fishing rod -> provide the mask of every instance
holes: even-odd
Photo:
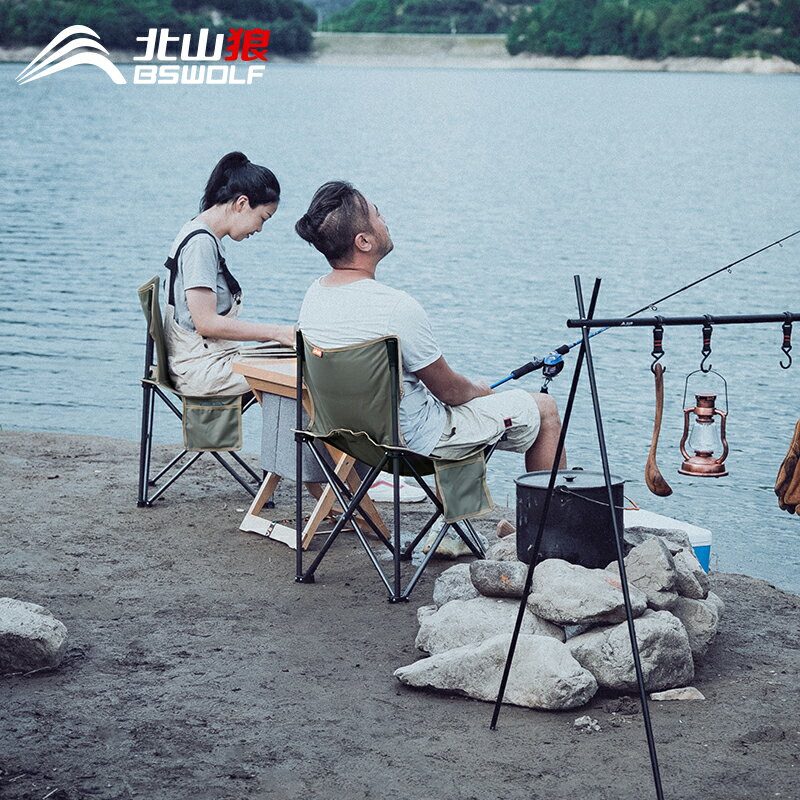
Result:
[[[554,349],[542,359],[536,358],[516,369],[511,371],[509,375],[489,387],[493,389],[511,380],[516,380],[534,371],[542,369],[545,380],[541,390],[546,393],[548,385],[552,379],[560,373],[564,366],[563,356],[576,346],[584,341],[583,337],[570,344],[564,344]],[[698,279],[660,298],[649,303],[624,318],[631,318],[649,309],[657,310],[659,304],[725,271],[729,271],[734,267],[751,258],[799,234],[800,228],[792,233],[777,240],[737,260],[717,269]],[[607,326],[589,334],[588,339],[596,336],[608,330],[611,326]]]

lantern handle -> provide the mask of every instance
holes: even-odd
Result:
[[[652,373],[655,374],[655,367],[658,361],[664,356],[663,344],[663,333],[662,316],[654,316],[657,323],[653,329],[653,348],[651,352],[653,359],[650,368]],[[662,369],[666,372],[666,367]]]
[[[783,344],[781,348],[782,352],[788,357],[788,363],[784,364],[782,360],[778,363],[782,369],[789,369],[792,364],[792,357],[790,353],[792,346],[791,341],[792,325],[791,312],[784,312],[786,319],[782,325],[783,337]]]
[[[712,371],[712,365],[705,366],[706,362],[710,356],[712,351],[711,346],[711,338],[713,330],[712,325],[712,317],[709,315],[704,315],[705,323],[702,328],[703,344],[701,352],[703,356],[700,365],[700,371],[707,373]]]
[[[695,374],[702,372],[705,374],[713,374],[718,376],[723,383],[725,394],[725,413],[727,414],[729,409],[727,381],[718,371],[711,369],[705,370],[697,369],[688,374],[685,381],[684,393],[682,407],[686,409],[686,398],[688,391],[689,378]]]
[[[689,434],[689,421],[690,415],[694,408],[684,408],[684,430],[679,444],[679,448],[684,460],[688,460],[690,457],[685,447]]]
[[[720,437],[723,447],[722,453],[718,459],[716,459],[716,463],[721,464],[726,458],[729,452],[729,448],[726,436],[726,423],[727,413],[715,409],[715,414],[719,415],[721,419],[720,432]]]

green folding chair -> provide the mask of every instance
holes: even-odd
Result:
[[[206,452],[210,453],[220,464],[251,496],[255,496],[261,477],[234,451],[242,448],[242,413],[256,401],[251,397],[243,404],[243,395],[210,397],[194,397],[183,395],[174,388],[169,373],[162,315],[159,299],[159,279],[156,275],[138,289],[139,298],[147,323],[144,371],[141,381],[143,394],[138,499],[138,507],[149,506]],[[181,422],[183,430],[183,450],[166,464],[155,476],[151,477],[151,460],[156,396],[160,399]],[[239,471],[222,455],[225,451],[238,466]],[[150,490],[171,472],[168,479],[155,490]],[[181,409],[174,403],[170,395],[180,399]],[[186,462],[180,463],[190,453],[194,453]]]
[[[496,444],[457,461],[436,459],[413,452],[405,446],[398,422],[401,370],[400,344],[396,336],[388,336],[357,345],[338,348],[319,348],[297,333],[298,371],[296,440],[297,450],[297,486],[302,486],[302,447],[310,447],[344,511],[307,570],[303,568],[301,495],[297,493],[296,523],[297,527],[296,581],[312,583],[317,568],[344,527],[350,523],[393,602],[407,599],[446,534],[452,528],[478,558],[485,556],[481,540],[468,518],[490,511],[493,505],[485,479],[486,463]],[[401,544],[399,475],[413,478],[426,493],[436,509],[422,528],[404,549]],[[394,479],[393,528],[391,542],[360,509],[360,503],[381,470],[392,473]],[[370,469],[355,491],[351,491],[335,474],[323,456],[322,443],[328,444],[368,465]],[[402,586],[401,561],[408,560],[436,522],[443,517],[444,523],[405,587]],[[393,575],[386,574],[355,515],[358,510],[380,543],[392,553]],[[310,423],[303,428],[302,409],[302,388],[307,391],[310,402]],[[433,474],[436,478],[439,497],[422,477]]]

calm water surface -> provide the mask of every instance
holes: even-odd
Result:
[[[379,204],[397,246],[381,267],[381,278],[414,294],[428,309],[447,359],[460,371],[492,383],[520,364],[576,337],[563,322],[577,315],[573,276],[579,273],[588,292],[595,276],[603,279],[598,316],[625,315],[663,294],[799,228],[800,82],[796,77],[270,66],[262,83],[247,87],[114,86],[98,71],[84,66],[19,88],[13,80],[20,66],[0,65],[2,124],[0,164],[3,293],[0,323],[0,423],[5,427],[138,438],[143,327],[135,289],[160,268],[176,230],[193,214],[209,170],[221,154],[235,148],[274,168],[285,188],[279,212],[258,238],[228,246],[228,260],[246,290],[246,318],[293,322],[306,287],[325,268],[321,258],[292,232],[317,185],[332,178],[350,179]],[[658,463],[676,492],[666,500],[650,495],[642,481],[653,417],[650,331],[610,331],[593,340],[611,469],[626,479],[626,493],[642,506],[713,529],[712,567],[761,577],[798,592],[800,520],[779,510],[771,488],[799,413],[800,361],[789,371],[779,369],[780,325],[716,328],[711,362],[729,381],[730,478],[694,481],[677,475],[685,375],[700,365],[700,330],[671,328],[665,333],[666,403]],[[663,315],[800,311],[800,236],[660,306]],[[568,443],[570,464],[600,468],[587,382],[583,380]],[[513,505],[520,459],[505,454],[491,466],[495,500]],[[563,408],[575,358],[551,388]],[[249,450],[258,449],[256,420],[248,432]],[[535,391],[540,381],[533,375],[518,384]]]

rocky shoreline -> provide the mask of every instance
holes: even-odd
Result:
[[[300,63],[326,66],[470,68],[599,71],[678,72],[775,75],[780,74],[800,74],[800,65],[778,57],[740,57],[729,59],[671,57],[663,60],[637,60],[622,56],[587,56],[579,58],[555,57],[529,54],[509,55],[505,48],[505,35],[340,33],[316,32],[314,36],[314,49],[311,55],[296,59],[277,56],[270,56],[271,63]],[[0,48],[0,62],[29,63],[41,48],[30,46],[15,48]],[[110,51],[112,61],[121,64],[133,63],[134,51]]]

